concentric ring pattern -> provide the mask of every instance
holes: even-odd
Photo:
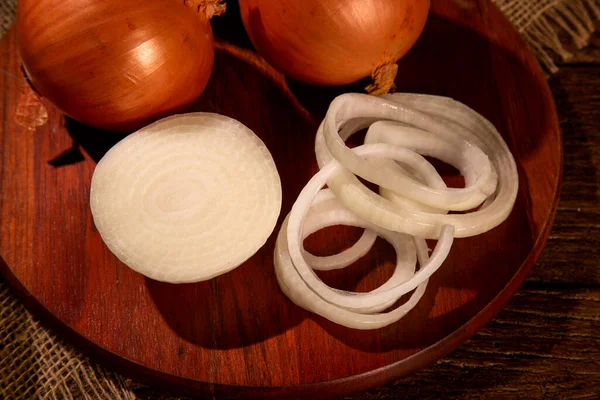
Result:
[[[252,256],[266,241],[272,232],[280,212],[282,195],[281,183],[273,158],[264,144],[252,131],[237,121],[221,115],[206,113],[192,113],[168,117],[134,133],[115,145],[97,165],[92,181],[90,202],[95,224],[108,248],[124,263],[136,271],[156,280],[176,283],[206,280],[231,270]]]

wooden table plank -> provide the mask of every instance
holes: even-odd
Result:
[[[524,288],[486,329],[477,334],[475,338],[429,369],[420,372],[396,384],[356,397],[362,399],[387,399],[405,393],[401,398],[413,399],[434,398],[486,399],[508,397],[517,395],[523,399],[558,398],[562,396],[572,398],[584,398],[598,392],[600,385],[600,341],[598,337],[600,306],[600,289],[584,289],[556,290]]]
[[[534,281],[589,285],[600,285],[600,270],[598,266],[600,225],[600,63],[565,67],[549,81],[556,101],[563,133],[564,151],[564,170],[562,191],[554,226],[545,249],[529,279]]]

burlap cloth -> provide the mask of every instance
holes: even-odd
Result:
[[[37,321],[11,293],[4,282],[0,281],[0,399],[105,399],[109,400],[134,399],[139,385],[105,369],[92,362]],[[559,63],[571,57],[570,49],[577,49],[586,45],[595,27],[595,21],[600,21],[600,0],[493,0],[527,41],[543,67],[549,73],[557,72]],[[16,0],[0,0],[0,37],[8,30],[13,20],[16,9]]]

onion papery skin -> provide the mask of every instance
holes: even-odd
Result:
[[[271,64],[285,75],[301,82],[325,86],[334,86],[352,83],[375,73],[380,66],[394,64],[413,46],[423,30],[429,10],[430,0],[240,0],[240,8],[243,21],[252,42],[259,53]]]
[[[183,1],[167,0],[96,1],[92,0],[22,0],[19,4],[16,23],[18,48],[26,74],[37,91],[67,115],[85,124],[106,130],[128,132],[136,130],[162,117],[185,110],[194,103],[206,86],[212,70],[214,58],[213,36],[208,17],[193,6],[189,8]]]

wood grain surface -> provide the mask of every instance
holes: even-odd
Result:
[[[22,85],[13,32],[2,42],[0,66],[5,72],[0,78],[3,95],[1,143],[0,249],[6,278],[23,296],[26,303],[82,348],[124,373],[175,390],[240,398],[289,396],[332,397],[380,385],[435,361],[479,330],[507,301],[525,277],[543,245],[556,204],[560,169],[561,148],[552,98],[535,60],[498,10],[485,1],[437,2],[420,43],[401,63],[397,84],[400,90],[448,95],[463,101],[490,119],[504,135],[519,164],[521,188],[514,212],[505,224],[481,237],[458,242],[444,268],[435,275],[421,304],[401,324],[369,333],[345,330],[296,308],[278,290],[272,272],[272,239],[256,256],[232,273],[202,284],[172,286],[144,279],[119,263],[102,244],[88,209],[89,180],[96,161],[121,136],[95,131],[64,117],[49,106],[47,123],[31,132],[14,121]],[[272,151],[286,187],[283,211],[284,215],[301,188],[316,168],[312,152],[315,125],[331,98],[341,90],[357,90],[358,86],[339,89],[322,89],[289,83],[292,94],[254,61],[235,56],[234,52],[218,51],[212,81],[195,108],[235,116],[259,134]],[[339,287],[367,290],[389,276],[393,256],[385,244],[379,242],[373,254],[350,271],[322,277]],[[341,230],[315,237],[310,243],[315,251],[327,251],[347,245],[357,232]],[[221,36],[243,46],[243,39],[230,29]]]

